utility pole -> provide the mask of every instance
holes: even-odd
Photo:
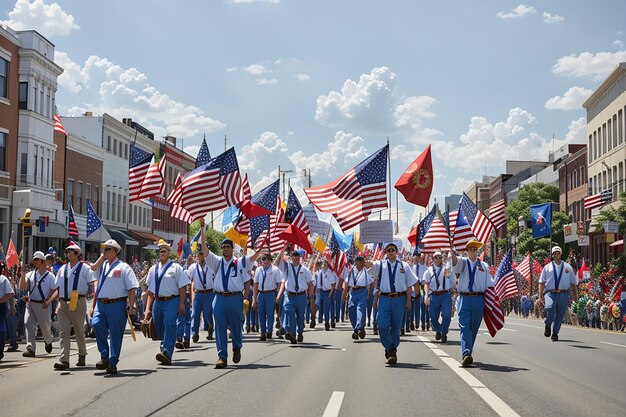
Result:
[[[278,168],[278,172],[279,178],[280,180],[282,175],[282,186],[283,190],[282,195],[282,200],[284,201],[286,197],[285,198],[286,193],[285,174],[287,173],[291,173],[294,171],[292,170],[281,170],[280,165]]]

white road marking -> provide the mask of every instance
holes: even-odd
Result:
[[[600,341],[598,342],[601,343],[610,345],[620,347],[626,348],[626,345],[622,345],[608,342]]]
[[[519,323],[507,322],[508,325],[522,326],[532,328],[539,329],[543,329],[546,327],[535,326],[523,324]]]
[[[462,368],[460,363],[446,354],[438,348],[431,348],[432,351],[465,382],[499,415],[509,417],[520,416],[513,410],[507,404],[469,372],[466,369]],[[417,337],[428,346],[432,345],[427,338],[420,336]]]
[[[322,417],[338,417],[340,409],[343,399],[345,392],[334,391],[329,401]]]

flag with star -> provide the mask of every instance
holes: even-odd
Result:
[[[101,219],[97,216],[96,212],[91,203],[90,199],[86,199],[87,222],[86,231],[87,238],[103,225],[102,224]]]

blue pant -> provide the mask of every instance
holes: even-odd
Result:
[[[274,323],[274,307],[276,299],[276,294],[273,291],[269,292],[259,292],[257,296],[258,314],[258,318],[260,325],[260,332],[263,334],[271,333],[273,329]]]
[[[567,307],[569,296],[568,292],[558,293],[553,293],[548,292],[544,296],[546,318],[544,322],[546,327],[551,327],[553,335],[558,335]]]
[[[185,316],[179,316],[178,314],[179,296],[167,301],[161,301],[155,300],[153,308],[153,321],[158,335],[161,340],[161,351],[167,355],[171,359],[173,355],[177,332],[177,323],[184,322]]]
[[[177,316],[176,323],[176,337],[181,338],[188,341],[191,337],[191,319],[190,300],[190,296],[186,294],[185,299],[185,315]]]
[[[285,300],[283,306],[283,310],[285,318],[284,329],[288,332],[295,334],[294,330],[299,334],[304,332],[304,316],[306,300],[306,294],[302,294],[297,296],[293,296],[285,295]]]
[[[243,318],[243,294],[227,296],[216,294],[213,304],[213,308],[215,323],[215,336],[217,352],[219,358],[227,359],[228,355],[228,329],[230,329],[233,347],[235,349],[241,349],[242,345],[242,330],[241,325]]]
[[[365,321],[367,309],[367,289],[362,288],[357,290],[352,290],[350,293],[350,298],[348,306],[349,316],[352,326],[355,331],[365,329]]]
[[[370,326],[371,322],[372,312],[373,308],[374,294],[373,291],[367,298],[367,311],[366,315],[367,319],[367,325]]]
[[[381,342],[386,350],[397,349],[400,342],[400,331],[406,303],[406,295],[393,298],[380,295],[378,302],[378,310],[376,320]]]
[[[127,321],[126,306],[126,302],[118,302],[106,304],[98,300],[95,309],[92,320],[92,326],[95,332],[98,349],[102,360],[108,360],[111,365],[116,366],[119,361],[123,337]],[[110,335],[110,345],[106,338]]]
[[[5,337],[6,333],[6,327],[5,322],[7,314],[8,306],[8,302],[3,302],[5,303],[0,303],[0,359],[4,358]]]
[[[213,316],[213,302],[215,295],[214,291],[209,293],[194,293],[193,309],[192,332],[194,334],[199,334],[200,319],[201,313],[205,324],[205,330],[214,327]]]
[[[624,324],[624,319],[626,316],[626,299],[620,301],[621,315],[620,319],[621,321],[621,326],[625,325]]]
[[[6,328],[6,332],[5,336],[9,341],[10,346],[16,348],[18,347],[17,340],[17,315],[10,314],[9,308],[7,304]]]
[[[328,324],[331,320],[331,309],[334,303],[330,300],[330,291],[320,291],[316,299],[316,305],[319,312],[319,319],[320,323],[323,321]]]
[[[340,317],[341,321],[344,321],[346,314],[347,302],[344,302],[342,298],[343,292],[343,290],[341,289],[339,290],[335,290],[335,293],[339,293],[339,298],[341,299],[340,304],[341,302],[340,309]]]
[[[420,301],[419,306],[420,312],[419,314],[422,325],[430,324],[430,318],[428,312],[427,306],[426,306],[424,301],[424,297],[420,297]]]
[[[443,335],[447,335],[451,320],[452,308],[452,301],[450,292],[445,294],[437,295],[431,294],[430,299],[430,316],[432,327],[435,332],[439,332]],[[438,320],[441,315],[441,322]]]
[[[460,295],[458,303],[458,318],[460,330],[462,356],[471,355],[473,350],[473,346],[483,318],[484,302],[483,296],[464,296]]]
[[[256,311],[251,308],[252,304],[253,291],[249,291],[248,298],[250,309],[249,307],[246,313],[246,325],[249,326],[254,326],[258,325],[258,315],[257,311]]]
[[[333,320],[331,320],[336,322],[339,321],[341,309],[341,292],[339,291],[335,291],[332,299],[333,305],[331,312],[333,316]]]

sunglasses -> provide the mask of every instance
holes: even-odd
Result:
[[[115,248],[109,247],[105,247],[104,251],[106,252],[107,251],[112,250]]]

